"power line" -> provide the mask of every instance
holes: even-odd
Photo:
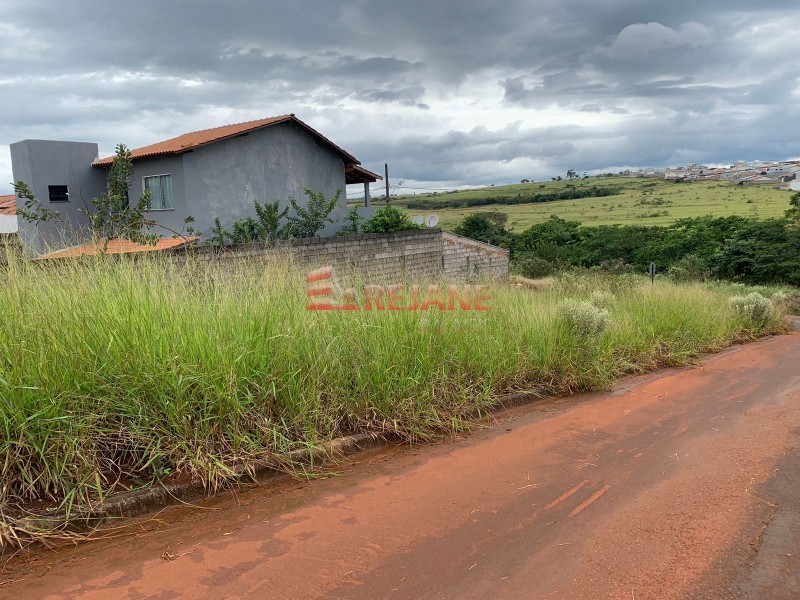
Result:
[[[398,186],[394,187],[394,192],[401,192],[405,190],[432,191],[459,192],[457,191],[470,191],[472,188],[468,190],[460,190],[452,188],[417,187],[403,186]],[[384,191],[383,186],[375,188],[370,188],[371,193]],[[355,191],[348,194],[349,197],[356,196],[363,196],[363,192],[357,192]],[[479,190],[484,188],[475,188]]]

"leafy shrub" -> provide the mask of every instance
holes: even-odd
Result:
[[[724,217],[702,217],[679,220],[668,226],[622,225],[587,227],[576,221],[569,221],[555,217],[533,226],[519,234],[511,236],[512,259],[545,244],[552,244],[556,249],[556,256],[542,258],[565,265],[588,267],[610,264],[616,260],[633,265],[638,273],[646,273],[651,260],[657,264],[660,272],[666,272],[677,263],[679,268],[673,274],[676,278],[711,277],[753,284],[785,284],[800,286],[800,228],[785,219],[756,220],[738,216]]]
[[[668,269],[668,277],[676,282],[704,281],[709,278],[709,272],[703,259],[693,254],[688,254],[679,260]]]
[[[259,241],[260,239],[258,223],[252,216],[237,220],[233,224],[232,229],[229,235],[233,244],[244,244]]]
[[[608,291],[600,290],[594,290],[589,298],[589,302],[596,307],[602,309],[606,309],[610,306],[614,299],[614,295]]]
[[[391,205],[387,205],[376,211],[373,217],[365,222],[363,226],[364,233],[389,233],[402,231],[423,229],[423,226],[416,224],[408,217],[406,213]]]
[[[272,202],[266,202],[262,204],[254,200],[255,217],[249,216],[235,221],[230,231],[225,230],[221,224],[219,218],[215,218],[209,243],[217,245],[224,245],[227,237],[234,244],[243,244],[261,241],[270,241],[286,236],[288,230],[280,227],[280,221],[287,215],[289,208],[279,209],[280,201],[276,200]]]
[[[634,273],[635,267],[624,260],[618,258],[604,261],[595,267],[594,268],[615,275],[624,275]]]
[[[785,216],[788,220],[796,222],[800,221],[800,191],[791,196],[789,204],[790,204],[790,208],[785,212]]]
[[[794,294],[788,294],[784,292],[777,292],[770,297],[770,301],[777,310],[785,314],[800,315],[800,295]]]
[[[597,336],[601,334],[610,326],[611,320],[610,314],[608,310],[596,306],[591,302],[571,299],[563,302],[559,305],[559,316],[571,331],[581,338]]]
[[[753,292],[745,296],[735,296],[730,299],[730,304],[737,314],[745,318],[748,322],[757,327],[762,327],[769,321],[773,314],[772,302],[765,297],[757,292]]]
[[[308,199],[306,206],[300,206],[294,198],[290,197],[289,200],[292,208],[296,214],[288,217],[287,230],[290,237],[299,238],[315,237],[325,224],[334,222],[329,216],[337,206],[342,190],[338,189],[333,197],[327,198],[322,190],[316,191],[306,188],[302,188]]]
[[[453,229],[453,233],[475,240],[507,248],[510,240],[510,233],[504,228],[508,220],[508,215],[504,212],[492,212],[474,213],[464,216],[459,224]]]
[[[355,235],[360,233],[365,220],[359,215],[356,208],[351,208],[348,212],[346,219],[347,225],[336,234],[340,236]]]
[[[530,253],[526,253],[515,259],[513,265],[514,271],[518,274],[528,278],[534,279],[551,276],[560,270],[559,265],[534,254]]]
[[[279,200],[262,204],[254,200],[255,217],[250,216],[234,221],[229,232],[222,225],[219,218],[215,218],[208,243],[216,245],[224,245],[227,239],[236,244],[240,244],[291,237],[297,238],[314,237],[328,223],[333,223],[330,215],[336,207],[341,193],[339,189],[332,198],[327,198],[323,191],[316,191],[306,188],[302,188],[308,199],[305,206],[300,206],[294,198],[289,197],[289,203],[295,214],[288,217],[286,225],[281,228],[280,221],[286,217],[290,210],[288,206],[281,211]]]

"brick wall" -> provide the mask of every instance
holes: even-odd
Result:
[[[352,236],[282,240],[272,243],[263,243],[223,247],[197,247],[175,253],[175,260],[182,260],[183,255],[190,254],[196,258],[212,260],[248,260],[278,252],[288,253],[294,262],[306,270],[331,265],[342,275],[352,271],[370,282],[378,283],[433,279],[445,275],[451,278],[462,280],[470,276],[504,277],[508,271],[508,253],[499,248],[443,232],[439,228],[386,234],[364,234]]]
[[[246,260],[274,253],[288,253],[301,268],[311,269],[331,265],[341,273],[354,272],[365,279],[376,283],[400,281],[407,279],[431,279],[440,277],[443,271],[443,259],[442,233],[438,228],[387,234],[364,234],[352,236],[280,240],[276,242],[231,246],[222,249],[214,247],[199,247],[175,254],[176,260],[181,260],[181,256],[189,253],[196,258],[214,260]]]
[[[508,274],[509,262],[509,255],[508,251],[495,246],[453,234],[442,232],[444,274],[448,277],[458,279],[467,279],[473,277],[503,277]]]

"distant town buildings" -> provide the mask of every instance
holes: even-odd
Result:
[[[800,161],[786,161],[775,163],[767,163],[759,161],[752,162],[738,162],[728,167],[710,167],[698,164],[662,169],[649,169],[627,170],[620,172],[620,176],[638,178],[654,178],[670,180],[695,181],[725,181],[735,185],[743,185],[772,186],[780,189],[795,190],[800,190]]]

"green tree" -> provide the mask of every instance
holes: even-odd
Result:
[[[222,226],[219,217],[214,217],[214,225],[211,230],[212,235],[208,240],[208,244],[213,245],[218,245],[220,246],[225,244],[226,240],[230,235]]]
[[[461,221],[452,231],[456,234],[476,240],[499,246],[506,247],[510,244],[511,234],[504,228],[509,216],[505,213],[492,211],[494,212],[490,212],[474,213],[464,216]]]
[[[252,217],[247,217],[242,219],[237,220],[233,223],[231,232],[228,234],[233,244],[243,244],[250,243],[262,240],[258,221]]]
[[[288,217],[287,232],[290,237],[300,238],[313,237],[328,223],[333,223],[329,216],[337,206],[342,190],[338,189],[333,197],[327,198],[323,191],[316,191],[306,188],[302,188],[308,199],[306,207],[299,205],[293,197],[289,199],[292,208],[296,214]]]
[[[388,233],[409,230],[423,229],[424,227],[415,223],[408,217],[406,213],[395,207],[387,205],[376,211],[373,217],[364,223],[363,230],[366,233]]]
[[[790,204],[790,208],[786,211],[785,215],[788,220],[795,222],[800,222],[800,191],[791,196],[789,204]]]
[[[13,185],[16,195],[24,200],[23,207],[17,209],[15,213],[29,223],[37,223],[52,221],[62,221],[61,216],[59,211],[55,211],[48,208],[40,203],[28,185],[21,181],[16,181]]]
[[[281,237],[281,232],[280,221],[288,214],[289,210],[288,206],[281,212],[278,199],[271,203],[265,202],[263,205],[254,200],[254,206],[258,220],[258,232],[261,239],[266,240],[273,240]]]
[[[155,244],[159,235],[149,230],[158,224],[153,220],[146,217],[146,213],[150,204],[150,191],[146,189],[136,203],[132,205],[129,198],[129,189],[134,177],[134,169],[130,152],[124,144],[117,144],[116,153],[108,173],[106,194],[92,200],[92,206],[79,209],[89,220],[95,239],[103,241],[107,244],[109,240],[118,238],[127,239],[138,243]]]

